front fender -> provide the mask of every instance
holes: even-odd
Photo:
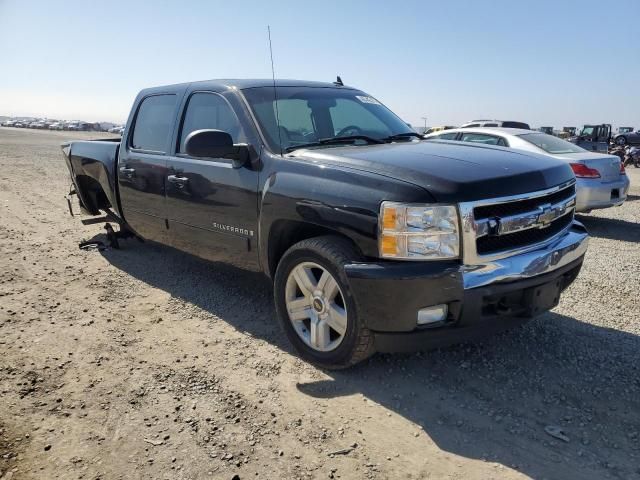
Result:
[[[259,240],[262,266],[268,273],[273,259],[269,259],[270,243],[278,239],[283,229],[316,227],[318,231],[335,233],[349,238],[365,257],[376,257],[378,253],[377,237],[378,227],[378,215],[381,202],[385,200],[411,202],[434,202],[433,198],[423,189],[415,185],[373,173],[285,158],[273,160],[273,164],[263,178],[260,199]]]

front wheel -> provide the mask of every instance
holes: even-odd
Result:
[[[363,360],[374,353],[373,337],[359,317],[355,300],[352,296],[343,266],[357,260],[359,256],[350,243],[340,237],[326,236],[302,241],[294,245],[285,253],[277,267],[274,284],[274,298],[278,317],[285,334],[303,358],[321,367],[331,369],[346,368]]]
[[[618,145],[622,145],[620,146],[626,145],[627,141],[626,137],[622,136],[621,137],[617,137],[615,140],[615,143]]]

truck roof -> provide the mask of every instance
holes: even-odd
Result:
[[[202,81],[190,82],[178,84],[159,86],[144,89],[142,92],[147,93],[162,91],[169,89],[193,86],[204,88],[218,89],[229,88],[244,89],[262,87],[273,87],[274,79],[212,79]],[[301,80],[285,79],[276,79],[275,83],[277,87],[305,87],[328,88],[333,88],[356,89],[348,86],[339,86],[330,82],[321,82]]]

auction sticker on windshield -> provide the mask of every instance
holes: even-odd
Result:
[[[368,96],[360,96],[358,95],[355,97],[363,103],[373,104],[376,105],[380,105],[380,101],[379,103],[375,98]]]

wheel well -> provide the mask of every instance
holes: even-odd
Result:
[[[79,190],[78,194],[84,206],[90,213],[94,215],[98,214],[100,209],[111,208],[111,205],[100,183],[95,179],[85,175],[77,175],[76,180]]]
[[[277,266],[285,252],[292,246],[300,241],[315,237],[326,235],[333,235],[342,237],[349,241],[359,251],[354,242],[348,237],[328,228],[317,225],[293,221],[280,221],[273,225],[270,230],[268,248],[268,274],[270,278],[274,278]]]

